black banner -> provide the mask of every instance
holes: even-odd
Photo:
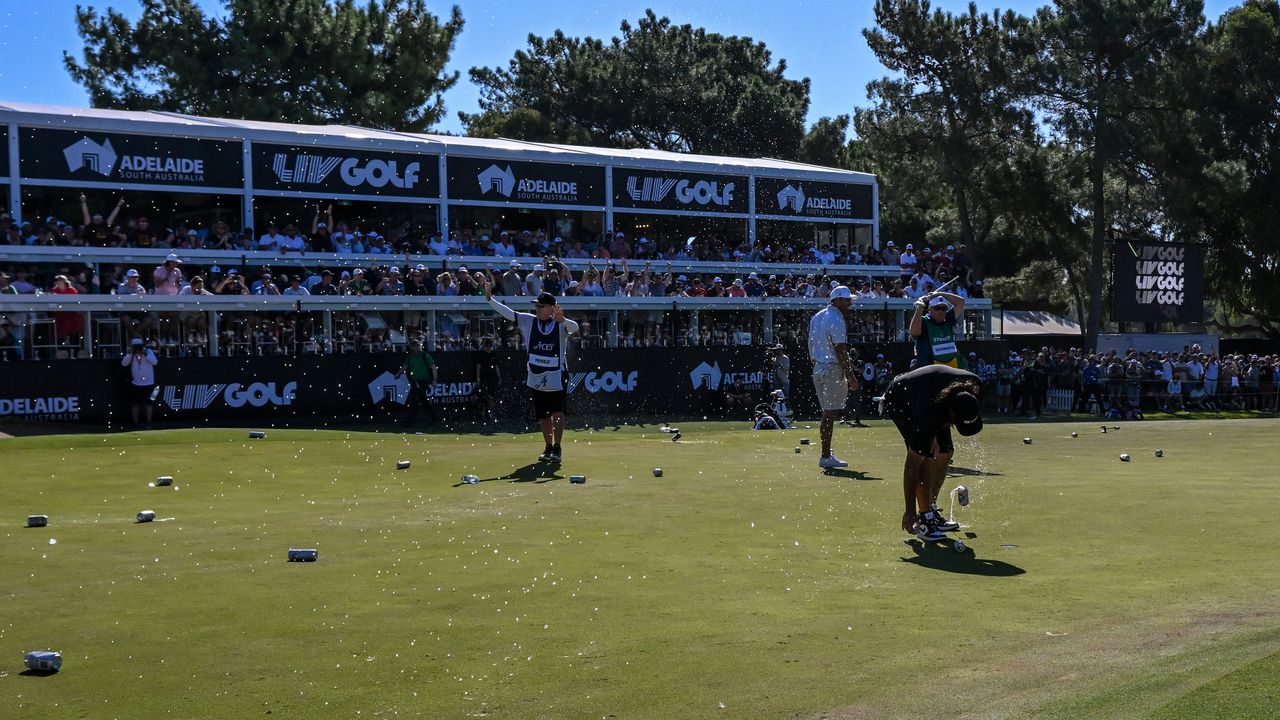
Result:
[[[240,188],[243,184],[242,145],[238,142],[196,139],[153,135],[138,135],[36,128],[20,128],[20,157],[22,178],[115,183],[207,187]]]
[[[405,357],[398,353],[204,358],[161,358],[156,370],[155,418],[163,423],[257,422],[296,417],[331,418],[337,421],[394,419],[406,412],[410,386],[407,378],[395,376]],[[633,348],[576,350],[570,353],[565,381],[570,415],[614,416],[624,422],[651,422],[666,417],[725,417],[725,391],[738,386],[756,403],[765,401],[777,383],[761,347],[734,348]],[[129,374],[116,360],[68,360],[64,361],[7,363],[0,385],[0,422],[128,422]],[[479,352],[435,353],[439,374],[431,400],[443,418],[464,421],[483,419],[488,397],[494,397],[500,417],[532,420],[532,402],[525,382],[526,354],[516,351],[495,352],[503,381],[494,388],[477,384]],[[791,408],[801,415],[812,416],[818,407],[804,351],[791,350]],[[908,342],[881,346],[857,346],[860,366],[880,352],[888,355],[898,373],[907,369],[913,347]],[[966,343],[964,347],[984,353],[990,359],[1002,357],[1006,349],[1000,343]],[[742,410],[728,417],[746,419]]]
[[[450,200],[464,200],[539,204],[605,206],[605,168],[597,166],[524,162],[460,157],[449,157],[447,162],[448,190]]]
[[[1194,323],[1203,321],[1204,261],[1203,247],[1199,245],[1166,243],[1136,243],[1122,242],[1115,245],[1113,250],[1114,286],[1114,310],[1116,319],[1121,321]]]
[[[763,177],[756,177],[756,215],[783,216],[787,217],[871,220],[873,215],[873,186],[865,184],[838,183]]]
[[[748,178],[744,176],[693,174],[681,172],[661,172],[616,168],[613,171],[613,201],[616,208],[644,208],[744,214],[748,212]]]
[[[255,189],[315,192],[324,192],[335,196],[355,194],[429,198],[439,198],[438,156],[422,154],[254,143],[252,148],[253,166],[253,182]]]

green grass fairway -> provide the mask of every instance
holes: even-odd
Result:
[[[967,484],[974,502],[958,514],[970,551],[909,545],[900,529],[902,446],[891,426],[837,430],[836,447],[850,471],[824,475],[817,467],[817,429],[754,433],[728,424],[684,423],[678,445],[654,426],[570,432],[562,470],[545,474],[531,463],[542,444],[531,435],[456,435],[270,430],[265,440],[249,440],[244,429],[0,439],[5,473],[0,485],[0,716],[19,718],[851,718],[1259,718],[1276,707],[1280,645],[1280,553],[1275,552],[1280,456],[1277,419],[1133,423],[1103,435],[1095,423],[990,424],[976,439],[960,439],[950,488]],[[61,649],[65,668],[51,677],[23,673],[22,653],[34,649]],[[317,547],[317,563],[286,563],[289,547]],[[49,514],[48,528],[25,529],[27,514]],[[147,487],[161,473],[175,476],[175,488]],[[134,524],[142,509],[155,510],[161,522]],[[485,479],[478,485],[458,484],[465,472]],[[569,474],[586,474],[587,485],[570,485]]]

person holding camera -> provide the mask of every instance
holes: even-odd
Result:
[[[131,409],[132,421],[135,426],[140,424],[140,417],[145,409],[146,426],[150,427],[153,416],[153,406],[151,397],[155,384],[154,369],[158,362],[158,358],[150,348],[146,346],[141,338],[132,338],[130,345],[130,352],[122,358],[121,366],[130,368],[129,402]]]
[[[519,313],[493,298],[494,279],[490,273],[483,280],[485,295],[491,307],[505,319],[515,322],[528,350],[526,385],[530,388],[536,416],[539,420],[546,447],[539,457],[540,462],[560,463],[562,459],[561,442],[566,421],[566,394],[564,376],[567,366],[568,335],[579,331],[578,323],[565,317],[563,310],[553,295],[543,292],[533,300],[534,313]]]

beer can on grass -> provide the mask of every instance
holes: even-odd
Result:
[[[32,670],[44,672],[55,672],[59,670],[62,664],[62,657],[60,653],[55,651],[33,651],[27,653],[24,660],[26,667]]]
[[[657,467],[653,469],[653,477],[663,477],[663,468]]]
[[[261,439],[265,438],[265,432],[261,431],[252,431],[248,434],[250,439]]]
[[[318,560],[318,553],[317,549],[312,549],[292,548],[288,550],[288,560],[291,562],[314,562]]]
[[[162,486],[168,486],[172,485],[173,481],[173,476],[158,476],[155,481],[155,486],[159,487]]]
[[[571,475],[569,479],[571,484],[586,484],[586,475]]]
[[[48,515],[30,515],[27,519],[27,527],[45,527],[48,523]]]
[[[136,518],[138,523],[145,523],[153,521],[155,519],[156,515],[155,511],[151,510],[145,510],[138,512]]]
[[[967,507],[969,503],[969,493],[967,486],[961,485],[956,487],[956,500],[961,507]]]
[[[464,475],[462,478],[462,484],[477,484],[480,482],[480,478],[475,475]]]
[[[397,462],[397,469],[403,470],[411,468],[411,461],[405,460]]]

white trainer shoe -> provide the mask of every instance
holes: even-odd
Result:
[[[819,460],[819,466],[824,469],[848,467],[848,463],[838,459],[834,455],[826,457],[821,457]]]

